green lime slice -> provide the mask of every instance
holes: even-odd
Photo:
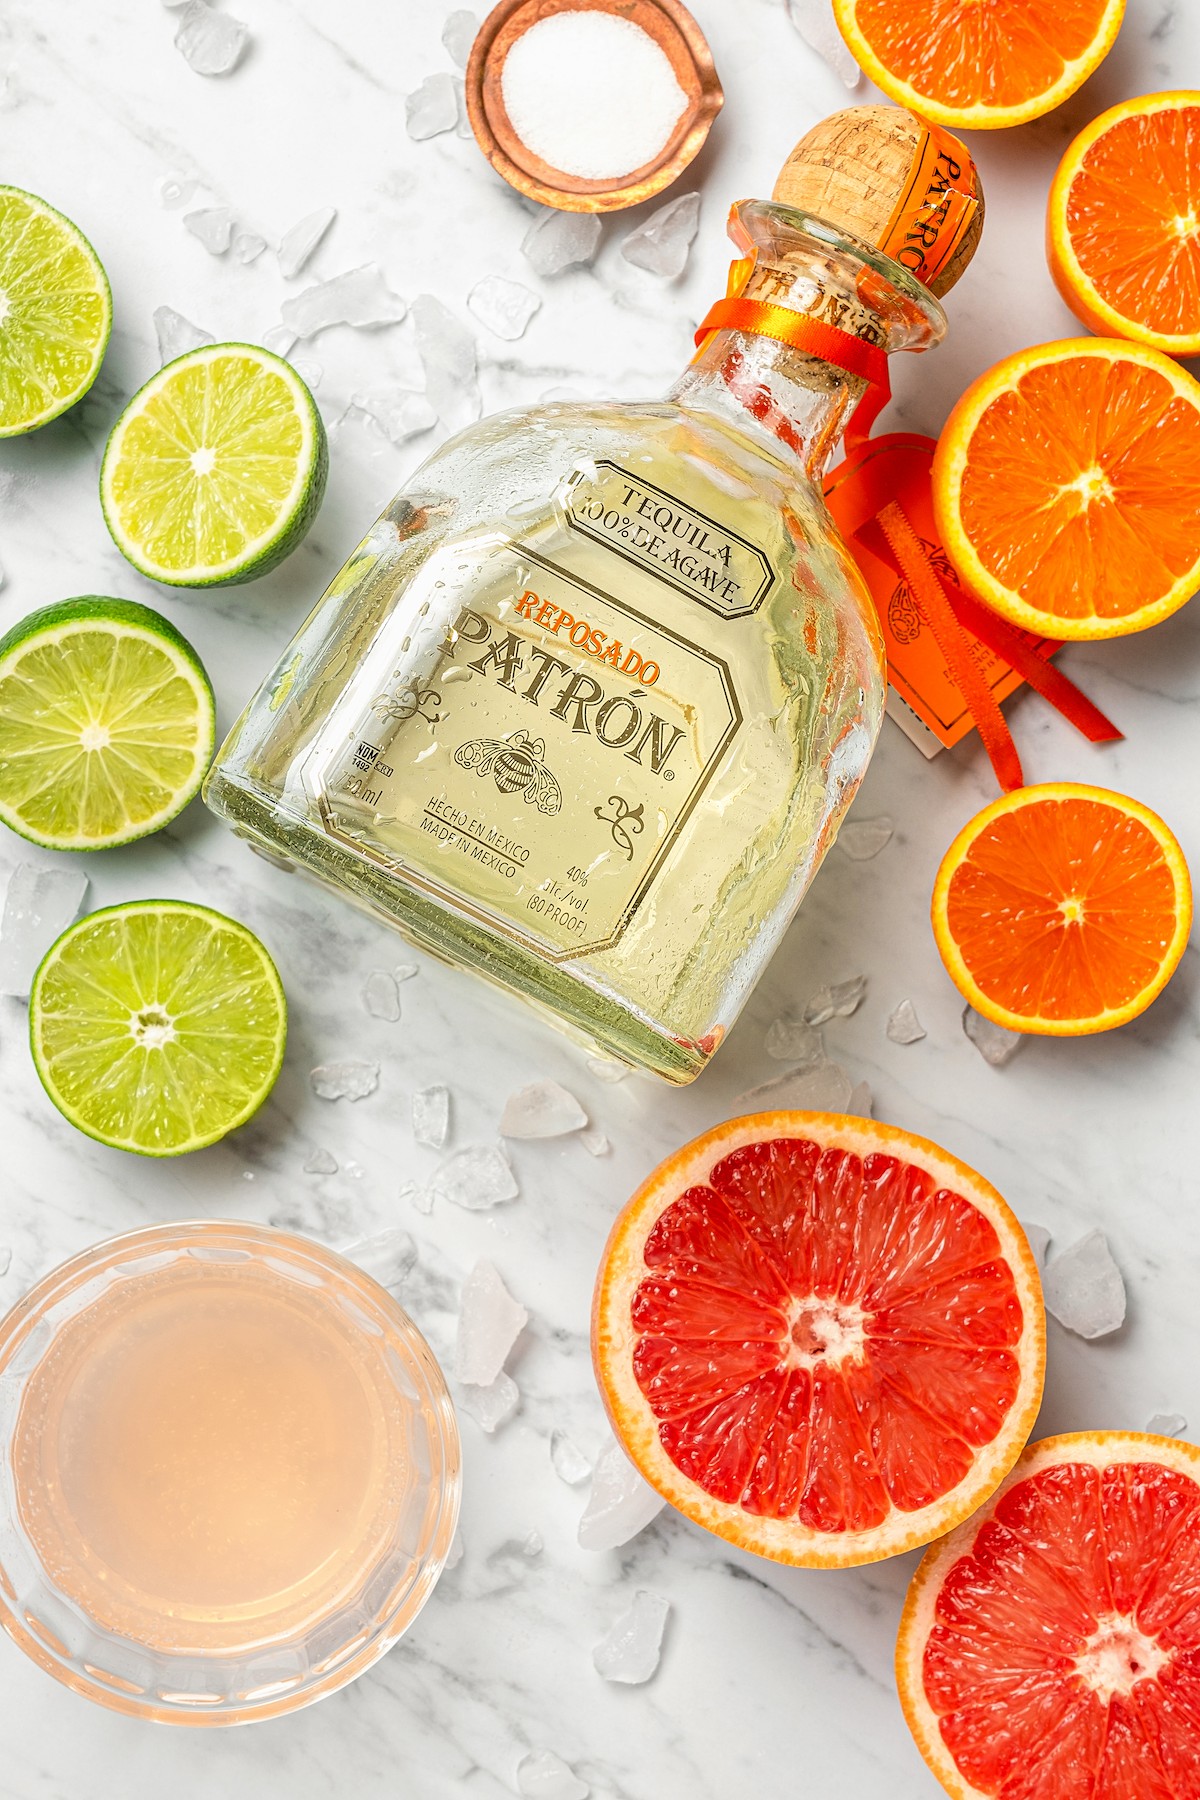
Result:
[[[53,850],[103,849],[147,835],[173,820],[196,794],[212,756],[215,728],[213,692],[203,665],[186,639],[162,615],[138,603],[91,596],[67,600],[32,613],[0,639],[0,820],[21,835]]]
[[[106,1145],[149,1156],[177,1156],[213,1143],[249,1119],[269,1094],[280,1069],[286,1038],[286,1002],[277,971],[262,943],[244,926],[204,906],[154,899],[99,910],[74,924],[53,945],[36,972],[30,997],[31,1048],[38,1074],[51,1100],[77,1128]]]
[[[105,271],[90,244],[69,220],[38,197],[15,187],[0,185],[0,438],[27,433],[60,415],[90,389],[103,360],[112,325],[112,298]]]
[[[324,426],[307,386],[286,361],[256,346],[222,343],[193,350],[161,369],[131,400],[110,434],[101,471],[101,503],[114,542],[135,568],[153,579],[176,586],[195,587],[246,581],[272,569],[299,544],[319,510],[327,477],[328,451]]]

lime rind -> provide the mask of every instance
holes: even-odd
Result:
[[[60,239],[58,255],[76,263],[91,278],[85,286],[38,290],[36,297],[43,313],[41,328],[22,332],[29,344],[18,343],[11,328],[5,333],[0,317],[0,360],[8,364],[8,379],[19,379],[48,396],[39,410],[11,418],[4,415],[2,378],[0,382],[0,439],[25,435],[61,416],[90,390],[102,365],[111,334],[113,315],[111,288],[105,271],[91,243],[71,220],[40,197],[15,186],[0,184],[0,295],[6,303],[0,310],[20,319],[21,284],[52,260],[43,255],[27,270],[14,272],[16,243],[5,243],[6,216],[27,209],[21,235],[26,236],[37,221],[53,224]],[[82,336],[65,328],[60,303],[74,299],[93,302],[90,330]],[[52,344],[55,358],[74,370],[67,381],[56,388],[46,382],[44,361],[40,368],[36,354],[30,362],[29,347],[40,345],[44,353]]]
[[[107,526],[119,550],[139,572],[166,585],[191,588],[238,584],[264,575],[289,556],[307,533],[323,501],[328,472],[328,439],[311,391],[288,362],[259,346],[230,342],[193,349],[163,367],[133,396],[110,433],[102,464],[99,495]],[[224,460],[200,470],[191,459],[213,447],[198,443],[186,401],[203,400],[196,410],[210,419],[209,395],[195,392],[201,372],[227,362],[229,377],[238,361],[275,380],[275,420],[263,416],[269,389],[264,381],[255,406],[241,405],[236,390],[219,423],[238,440]],[[187,562],[152,553],[152,546],[206,533],[223,551]],[[283,492],[271,475],[290,462],[291,479]],[[286,436],[294,423],[296,442],[282,447],[272,439],[272,428]],[[285,415],[277,403],[284,394],[290,404]]]
[[[83,851],[115,847],[148,836],[176,818],[197,794],[215,749],[215,707],[211,683],[195,650],[166,618],[140,603],[87,595],[42,608],[19,621],[0,640],[0,821],[24,838],[49,849]],[[111,727],[112,742],[98,758],[86,754],[80,723]],[[95,661],[109,647],[106,670]],[[112,687],[120,663],[125,680]],[[140,663],[140,689],[133,684]]]
[[[278,970],[261,941],[243,925],[212,909],[190,902],[147,900],[101,909],[72,924],[50,948],[35,974],[30,997],[30,1046],[37,1073],[52,1103],[80,1132],[109,1147],[153,1158],[175,1157],[209,1146],[248,1121],[266,1100],[278,1076],[287,1043],[287,1004]]]

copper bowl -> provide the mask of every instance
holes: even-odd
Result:
[[[481,25],[473,43],[465,78],[467,108],[474,135],[492,166],[518,191],[546,205],[573,212],[603,212],[623,209],[647,200],[675,181],[700,150],[724,98],[707,41],[692,16],[678,0],[501,0]],[[558,12],[602,11],[634,23],[654,39],[668,59],[688,102],[671,136],[656,158],[618,179],[588,180],[560,171],[534,154],[515,132],[504,105],[502,90],[503,63],[514,42],[541,20]]]

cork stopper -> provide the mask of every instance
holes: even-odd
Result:
[[[961,276],[975,251],[984,221],[983,192],[971,154],[957,137],[903,109],[888,105],[863,105],[832,114],[798,141],[780,172],[773,191],[773,200],[812,214],[872,245],[902,264],[935,295],[943,295]]]

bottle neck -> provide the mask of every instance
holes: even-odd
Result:
[[[669,392],[669,399],[690,410],[710,412],[746,435],[764,439],[775,456],[798,462],[818,486],[839,444],[851,416],[866,387],[866,382],[818,358],[766,337],[724,329],[713,334]]]

